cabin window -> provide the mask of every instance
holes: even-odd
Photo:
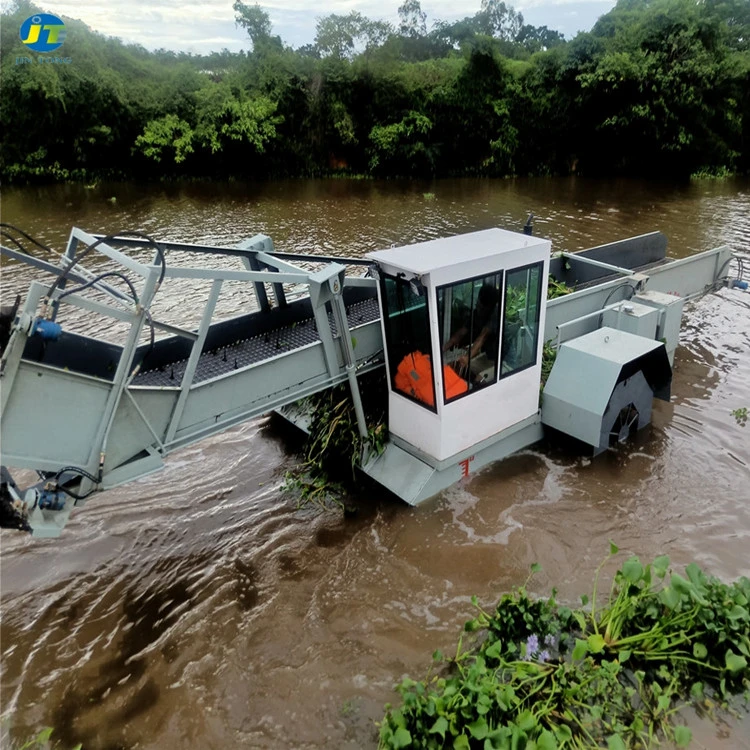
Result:
[[[476,390],[498,382],[498,363],[501,297],[502,293],[502,272],[443,286],[437,289],[438,320],[442,353],[444,399],[447,403]]]
[[[393,390],[436,412],[434,380],[432,369],[432,351],[426,289],[417,281],[383,274],[381,290],[384,310],[383,318],[388,356],[390,385]]]
[[[505,286],[503,326],[501,349],[501,378],[532,366],[536,364],[540,321],[543,264],[539,263],[523,268],[507,271]]]

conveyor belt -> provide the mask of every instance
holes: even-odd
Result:
[[[304,320],[201,354],[194,377],[193,382],[198,383],[296,350],[320,340],[314,318]],[[133,385],[155,387],[179,387],[187,365],[187,358],[165,365],[161,368],[139,373],[133,381]],[[355,303],[347,307],[347,317],[350,328],[377,320],[380,316],[377,299],[373,298]],[[328,317],[334,336],[338,334],[333,316],[330,312]]]

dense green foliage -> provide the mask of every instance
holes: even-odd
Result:
[[[546,173],[691,174],[749,170],[750,156],[750,2],[740,0],[622,0],[590,30],[567,42],[554,30],[525,24],[522,16],[499,0],[482,0],[478,12],[455,23],[435,22],[430,30],[419,0],[403,0],[397,27],[353,13],[319,18],[314,44],[294,50],[273,35],[269,17],[260,7],[234,2],[235,22],[247,31],[249,51],[236,54],[225,51],[202,56],[148,50],[91,32],[82,22],[66,19],[68,37],[58,53],[70,59],[68,64],[18,63],[30,55],[17,36],[21,22],[36,10],[27,0],[19,0],[2,16],[1,176],[9,180],[82,178],[89,175],[258,177],[343,172],[379,175],[531,174]]]
[[[750,580],[741,578],[730,586],[704,574],[695,564],[687,565],[685,577],[669,570],[669,559],[662,555],[646,566],[633,556],[616,572],[606,604],[597,601],[598,569],[591,602],[583,596],[583,607],[574,610],[557,604],[554,595],[546,600],[531,600],[524,587],[502,597],[492,614],[479,610],[479,616],[466,624],[465,630],[480,637],[465,651],[460,640],[455,657],[447,660],[438,651],[434,656],[438,672],[419,682],[406,678],[397,688],[404,703],[398,708],[388,707],[380,731],[380,748],[482,748],[486,750],[554,750],[558,748],[651,748],[665,738],[681,748],[690,744],[691,730],[677,721],[679,708],[689,704],[704,715],[726,705],[731,695],[743,692],[750,699]],[[610,556],[618,551],[612,544]]]

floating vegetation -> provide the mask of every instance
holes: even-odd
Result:
[[[547,299],[549,300],[564,296],[574,291],[575,290],[561,281],[557,281],[553,276],[549,276],[548,282]]]
[[[694,172],[689,176],[694,180],[724,180],[735,176],[735,173],[726,166],[722,166],[720,167],[705,167]]]
[[[543,392],[545,386],[554,365],[558,351],[550,340],[544,343],[542,351],[541,382],[540,380],[540,393]]]
[[[748,418],[748,407],[742,407],[736,409],[731,412],[731,414],[735,419],[739,425],[744,426],[747,424]]]
[[[436,194],[432,192],[427,192],[423,193],[423,199],[427,201],[432,201],[436,199]]]
[[[284,490],[297,494],[298,508],[312,503],[325,507],[345,507],[342,499],[346,493],[346,485],[351,485],[356,480],[355,469],[365,451],[382,454],[388,437],[386,414],[387,398],[382,372],[377,371],[359,378],[359,384],[368,430],[367,439],[360,435],[349,385],[341,385],[314,395],[305,400],[303,408],[310,418],[309,433],[304,450],[305,461],[299,468],[287,472]]]
[[[730,585],[705,575],[694,563],[687,566],[684,576],[669,571],[669,558],[661,555],[645,567],[636,556],[629,558],[615,574],[606,603],[599,602],[598,587],[601,568],[619,550],[611,544],[610,553],[597,570],[591,599],[582,596],[582,607],[573,609],[557,604],[554,591],[547,600],[531,600],[525,585],[503,596],[492,614],[484,611],[473,601],[480,614],[465,625],[465,633],[472,633],[473,644],[464,650],[461,637],[454,658],[445,658],[439,651],[433,655],[435,671],[419,682],[406,678],[397,688],[403,702],[400,708],[387,707],[380,729],[380,748],[481,748],[485,750],[553,750],[557,748],[652,748],[664,740],[686,748],[692,739],[691,730],[680,722],[679,711],[690,704],[702,716],[713,717],[717,709],[731,709],[731,697],[744,692],[746,704],[750,699],[750,615],[748,611],[750,580],[744,577]]]

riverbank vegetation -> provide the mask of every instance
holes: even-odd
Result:
[[[234,2],[235,21],[248,32],[248,50],[200,55],[149,50],[95,33],[79,21],[66,19],[65,64],[23,63],[27,52],[19,38],[20,23],[38,9],[26,0],[18,0],[2,15],[2,75],[0,176],[7,181],[90,179],[99,176],[153,178],[191,176],[258,178],[342,173],[379,176],[501,175],[566,173],[678,176],[743,172],[750,169],[750,8],[747,0],[621,0],[588,31],[568,41],[551,28],[526,25],[521,14],[499,0],[483,0],[475,13],[453,23],[428,19],[418,0],[403,0],[397,25],[369,19],[357,12],[319,17],[314,42],[294,50],[273,33],[268,14],[257,5]]]
[[[687,566],[684,576],[670,570],[669,559],[665,555],[644,566],[636,556],[628,559],[615,574],[605,602],[599,589],[601,567],[619,551],[611,544],[609,557],[597,569],[591,597],[583,596],[581,607],[573,609],[558,604],[554,593],[547,599],[532,599],[524,586],[502,597],[495,610],[486,613],[477,604],[478,616],[467,623],[453,658],[434,653],[434,667],[422,682],[406,678],[397,688],[403,702],[399,708],[388,707],[380,728],[380,748],[461,748],[551,750],[558,748],[652,748],[666,740],[671,746],[688,747],[692,734],[679,715],[688,705],[702,717],[714,717],[719,711],[739,709],[735,696],[744,694],[745,707],[750,699],[750,580],[744,577],[729,585],[705,574],[694,563]],[[473,641],[466,647],[464,637]]]

